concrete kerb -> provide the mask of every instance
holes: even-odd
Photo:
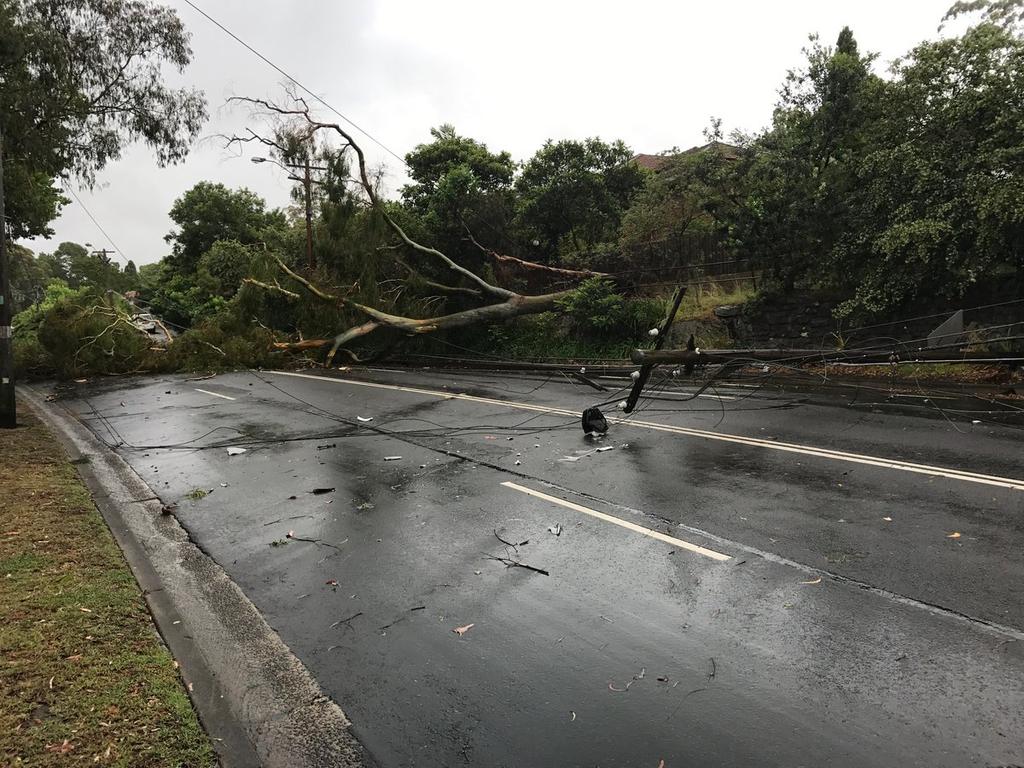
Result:
[[[83,424],[59,407],[52,407],[32,388],[22,387],[20,393],[56,434],[74,462],[120,546],[144,594],[159,631],[179,665],[197,711],[224,766],[311,768],[370,766],[375,765],[352,734],[349,721],[338,705],[325,695],[317,682],[220,566],[194,544],[174,516],[162,514],[159,498],[123,459],[97,439]]]

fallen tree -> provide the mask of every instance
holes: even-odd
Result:
[[[419,258],[427,260],[451,273],[458,284],[448,285],[420,277],[422,283],[440,293],[459,294],[470,300],[480,300],[483,305],[441,315],[419,318],[393,314],[357,301],[348,295],[327,292],[286,265],[279,256],[272,256],[282,276],[318,300],[346,308],[364,316],[366,321],[341,331],[331,339],[308,339],[293,343],[274,344],[279,349],[306,350],[330,346],[326,361],[329,366],[340,349],[381,329],[387,328],[414,335],[457,329],[479,324],[505,321],[521,316],[559,310],[559,302],[573,292],[569,289],[534,295],[525,295],[489,282],[479,275],[457,263],[440,250],[422,244],[413,239],[388,211],[370,178],[364,151],[341,125],[315,120],[304,98],[293,96],[294,107],[287,108],[262,99],[236,97],[232,100],[246,103],[284,119],[299,121],[300,140],[311,142],[320,131],[328,132],[342,139],[341,151],[353,150],[357,160],[358,175],[356,179],[369,205],[378,213],[399,242],[385,249],[404,248]],[[303,297],[301,293],[281,285],[279,281],[269,282],[247,277],[245,283],[297,301]],[[256,141],[264,145],[279,149],[281,145],[250,130],[247,137],[231,137],[229,144]],[[596,274],[584,271],[558,270],[558,277],[583,280]],[[415,268],[399,259],[398,263],[413,274],[419,274]],[[552,269],[508,257],[504,258],[546,270]]]

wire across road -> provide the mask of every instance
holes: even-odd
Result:
[[[736,435],[629,418],[609,417],[610,422],[644,429],[765,449],[924,475],[1020,491],[1024,491],[1024,479],[1005,477],[912,462],[886,457],[874,456],[807,445]],[[493,406],[564,416],[580,417],[581,413],[573,410],[431,389],[283,371],[265,371],[269,374],[309,379],[341,385],[364,387],[403,392],[442,399],[459,400]]]

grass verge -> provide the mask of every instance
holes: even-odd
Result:
[[[41,422],[23,407],[19,415],[26,426],[3,434],[0,468],[0,661],[0,764],[7,766],[216,766],[209,739],[200,726],[174,662],[156,632],[137,585],[115,541],[60,445]]]

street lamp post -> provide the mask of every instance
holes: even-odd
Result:
[[[317,166],[316,168],[311,167],[308,158],[302,164],[282,163],[263,157],[252,157],[251,162],[258,164],[266,162],[272,162],[285,169],[293,168],[305,170],[302,178],[289,174],[289,178],[303,183],[305,194],[306,246],[307,264],[311,271],[316,268],[316,262],[313,250],[312,225],[311,170],[328,170]]]

